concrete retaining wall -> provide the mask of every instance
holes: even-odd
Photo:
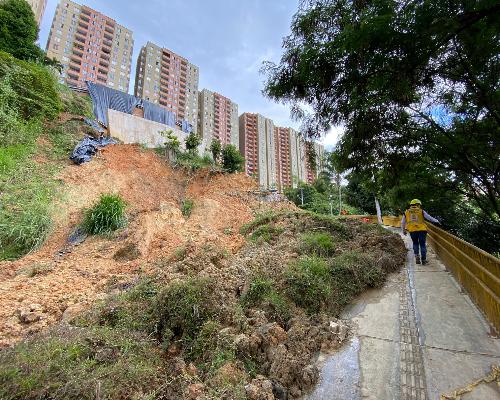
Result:
[[[149,148],[155,148],[164,146],[165,140],[159,132],[167,130],[172,130],[179,140],[181,144],[181,148],[185,150],[185,140],[188,134],[178,129],[153,121],[147,120],[143,118],[136,116],[109,109],[108,114],[109,132],[111,136],[116,138],[127,144],[142,144]]]

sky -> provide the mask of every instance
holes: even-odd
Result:
[[[290,33],[290,23],[298,8],[299,0],[247,0],[243,1],[227,0],[142,0],[137,1],[109,0],[76,0],[112,18],[133,31],[134,43],[134,50],[129,93],[133,92],[136,61],[141,47],[149,41],[173,51],[199,67],[200,72],[199,89],[205,88],[222,94],[238,104],[240,113],[247,112],[259,113],[273,120],[275,125],[299,129],[300,122],[291,120],[289,107],[269,100],[261,94],[265,77],[259,72],[264,61],[278,62],[282,53],[282,39]],[[40,29],[39,42],[41,47],[45,48],[52,21],[58,0],[48,0]],[[321,141],[327,149],[331,149],[342,130],[337,127],[331,129]]]

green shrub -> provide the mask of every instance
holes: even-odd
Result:
[[[101,327],[89,329],[61,328],[57,331],[53,330],[47,336],[30,339],[0,353],[0,398],[15,400],[55,399],[68,400],[94,399],[142,398],[154,388],[159,386],[166,380],[162,358],[154,343],[147,336]]]
[[[225,171],[232,173],[243,171],[245,159],[244,158],[236,147],[232,144],[228,144],[223,147],[222,152],[222,165]]]
[[[299,239],[300,239],[300,250],[305,253],[326,257],[332,255],[335,250],[335,246],[333,242],[332,237],[330,234],[322,232],[309,232],[301,235]]]
[[[182,201],[181,208],[182,215],[186,217],[187,219],[191,214],[192,210],[194,207],[194,201],[190,199],[185,199]]]
[[[95,205],[86,211],[83,223],[84,230],[89,234],[100,234],[112,232],[124,226],[126,221],[125,216],[125,212],[126,204],[119,195],[109,194],[103,194]]]
[[[91,99],[89,95],[84,95],[78,94],[71,90],[66,85],[60,84],[58,87],[62,102],[64,111],[70,114],[79,115],[84,116],[90,118],[94,118]]]
[[[289,265],[285,273],[287,285],[287,293],[296,304],[301,307],[312,313],[316,313],[325,308],[329,304],[332,293],[331,279],[329,268],[325,260],[316,256],[305,256],[300,258],[295,262]]]
[[[285,230],[281,227],[277,227],[273,225],[261,225],[253,231],[252,236],[251,234],[251,239],[255,241],[261,240],[267,242],[271,242],[275,238],[281,234]]]
[[[252,280],[247,291],[243,295],[241,299],[243,306],[247,308],[257,306],[263,307],[268,313],[269,318],[283,325],[288,321],[291,316],[290,306],[288,302],[276,289],[276,283],[270,279],[261,275],[257,275]]]
[[[248,234],[258,227],[272,222],[278,219],[278,218],[281,215],[273,211],[267,211],[261,214],[257,214],[253,221],[243,225],[240,229],[240,233],[244,235]]]
[[[222,327],[218,322],[211,320],[207,320],[201,327],[196,337],[193,341],[189,350],[188,358],[196,362],[201,367],[202,371],[210,375],[214,375],[217,370],[226,363],[236,359],[234,343],[229,335],[221,333]]]
[[[186,153],[179,152],[176,157],[176,160],[175,164],[177,167],[184,168],[190,171],[195,171],[213,166],[213,161],[209,155],[200,156],[196,153],[184,152]]]
[[[190,278],[186,281],[173,283],[159,293],[154,307],[156,315],[158,333],[164,347],[168,347],[173,339],[178,339],[182,341],[185,346],[189,347],[191,342],[197,335],[204,323],[216,315],[216,308],[210,300],[210,280]]]

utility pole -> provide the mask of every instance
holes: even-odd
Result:
[[[342,195],[341,186],[339,183],[339,215],[341,215],[342,207]]]
[[[303,189],[301,186],[300,190],[301,200],[301,204],[303,207],[304,203]]]
[[[330,211],[330,215],[333,216],[333,196],[330,192],[329,199]]]

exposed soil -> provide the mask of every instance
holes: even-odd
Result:
[[[266,206],[252,193],[256,188],[256,182],[242,174],[216,174],[205,171],[189,176],[183,171],[173,169],[156,154],[131,145],[115,145],[104,148],[91,162],[78,166],[68,164],[58,176],[64,185],[62,197],[55,206],[53,231],[43,247],[15,262],[0,262],[0,346],[12,345],[26,334],[38,331],[59,320],[68,307],[82,307],[101,297],[109,279],[126,279],[148,270],[154,261],[171,256],[176,250],[187,244],[198,246],[209,243],[233,253],[243,245],[244,239],[239,233],[240,226],[252,219],[255,211]],[[119,193],[127,203],[128,227],[111,237],[91,237],[79,245],[69,245],[66,240],[82,219],[84,209],[91,206],[103,193]],[[195,205],[190,217],[186,220],[179,209],[183,198],[191,198]],[[31,308],[37,311],[30,324],[23,321],[20,315]],[[289,203],[277,206],[293,208]]]

